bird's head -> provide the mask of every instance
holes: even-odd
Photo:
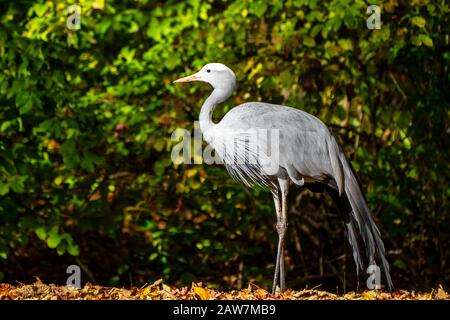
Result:
[[[219,63],[209,63],[202,67],[200,71],[192,75],[178,79],[173,82],[177,83],[184,82],[200,81],[208,83],[215,89],[233,90],[236,84],[236,77],[233,71],[229,68],[223,64]]]

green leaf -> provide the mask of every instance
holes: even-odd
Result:
[[[10,127],[15,123],[12,121],[5,121],[1,124],[0,128],[0,132],[4,133],[5,132],[7,131],[9,127]]]
[[[406,266],[405,262],[400,259],[396,259],[393,263],[394,266],[400,269],[405,269],[406,267]]]
[[[158,253],[156,252],[152,252],[154,253],[151,253],[149,257],[149,261],[153,261],[154,260],[158,257]]]
[[[79,246],[75,244],[68,244],[67,249],[67,251],[70,255],[75,256],[79,256],[80,252],[79,250]]]
[[[339,46],[345,51],[352,50],[353,48],[353,46],[351,40],[347,39],[342,39],[338,40],[338,42]]]
[[[33,108],[33,102],[30,98],[26,103],[19,108],[20,113],[23,114],[29,113]]]
[[[24,184],[27,178],[26,176],[13,176],[9,181],[9,186],[14,192],[19,193],[23,193],[25,190],[25,184]]]
[[[95,165],[98,161],[98,157],[91,153],[92,152],[85,151],[82,159],[80,163],[81,167],[85,170],[89,172],[93,172],[94,170]]]
[[[309,47],[313,47],[317,44],[316,43],[314,39],[310,37],[304,37],[303,40],[303,44],[304,42],[305,46]]]
[[[421,28],[425,27],[426,23],[426,20],[422,17],[418,16],[420,17],[413,17],[411,20],[412,23],[417,26]]]
[[[416,46],[421,46],[422,44],[422,43],[421,39],[417,36],[412,36],[411,39],[411,43]]]
[[[159,20],[155,18],[152,18],[148,26],[147,32],[147,36],[152,39],[156,41],[160,41],[162,37],[161,34],[161,28]]]
[[[178,54],[175,52],[169,56],[165,62],[165,66],[170,70],[172,70],[179,64],[180,60],[179,54]]]
[[[421,34],[420,36],[419,34],[419,38],[421,42],[425,45],[429,47],[433,47],[433,41],[429,36],[425,34]]]
[[[131,20],[131,24],[128,30],[129,33],[134,33],[138,31],[139,30],[139,26],[136,22],[132,21]]]
[[[0,181],[0,196],[4,196],[4,195],[8,194],[9,190],[9,183],[8,183],[5,181]]]
[[[73,139],[69,139],[63,144],[61,146],[60,150],[63,157],[63,161],[65,165],[66,165],[68,169],[72,169],[76,167],[79,163],[80,161],[77,148],[76,147],[76,143]]]
[[[51,232],[50,234],[49,232],[49,238],[48,236],[47,243],[48,247],[53,249],[57,247],[61,241],[62,240],[62,236],[55,232]]]
[[[45,13],[47,10],[47,5],[44,3],[38,3],[34,5],[33,8],[36,13],[36,14],[38,17],[42,17]]]
[[[62,255],[66,252],[66,248],[67,246],[65,242],[61,241],[58,245],[56,249],[57,253],[57,254],[61,256]]]
[[[255,1],[251,3],[249,8],[249,12],[256,15],[258,17],[262,17],[266,11],[267,7],[265,1]]]
[[[39,227],[35,229],[35,232],[39,239],[44,241],[47,237],[47,233],[45,228],[41,227]]]
[[[23,91],[16,95],[15,102],[15,103],[21,114],[26,114],[30,112],[33,108],[33,103],[32,98],[29,92],[27,91]]]

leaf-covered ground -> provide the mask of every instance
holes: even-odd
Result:
[[[65,286],[47,285],[38,280],[33,284],[21,284],[17,285],[5,284],[0,284],[0,300],[40,299],[51,300],[68,300],[72,299],[93,300],[115,300],[120,299],[143,300],[161,300],[165,299],[174,300],[178,299],[199,300],[219,299],[224,300],[271,300],[345,300],[450,300],[450,294],[440,287],[429,292],[419,292],[399,290],[391,294],[379,291],[368,291],[357,293],[352,292],[344,295],[337,295],[329,292],[312,289],[307,289],[300,291],[288,291],[272,295],[267,291],[254,285],[242,290],[235,290],[228,292],[224,292],[206,288],[201,284],[194,284],[190,287],[177,288],[167,286],[160,280],[150,285],[140,288],[125,289],[87,284],[81,289],[72,288]]]

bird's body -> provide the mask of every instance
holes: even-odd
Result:
[[[312,115],[301,110],[285,106],[259,102],[244,103],[231,109],[217,124],[212,121],[213,109],[232,94],[235,84],[235,74],[226,66],[214,63],[206,65],[195,75],[176,80],[177,82],[202,81],[210,83],[215,89],[203,105],[200,114],[200,125],[204,138],[217,152],[227,169],[234,178],[241,180],[248,186],[259,184],[268,186],[273,194],[277,217],[277,228],[279,239],[274,281],[272,291],[275,291],[279,274],[281,291],[285,289],[283,252],[287,223],[287,195],[290,185],[294,184],[317,191],[327,191],[338,207],[347,229],[348,240],[351,246],[358,273],[364,266],[357,237],[359,231],[364,242],[368,265],[376,264],[376,258],[380,259],[384,270],[388,287],[392,289],[393,285],[389,273],[389,266],[384,256],[384,246],[378,229],[373,220],[368,208],[358,179],[351,165],[346,159],[341,147],[327,126],[320,120]]]
[[[241,132],[247,132],[251,130],[277,130],[279,149],[279,167],[286,170],[292,182],[301,181],[302,177],[310,179],[325,179],[327,175],[334,174],[330,171],[324,172],[324,168],[328,169],[331,168],[328,155],[327,144],[333,138],[327,127],[317,118],[301,110],[279,105],[257,102],[250,102],[235,107],[229,111],[213,130],[214,134],[220,137],[222,132],[228,130],[237,134]],[[266,137],[261,134],[258,138],[262,140]],[[279,178],[285,177],[281,171]]]

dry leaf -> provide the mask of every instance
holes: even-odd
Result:
[[[193,288],[194,291],[201,300],[208,300],[210,299],[210,295],[208,290],[201,287],[195,286]]]
[[[374,295],[373,295],[369,292],[365,292],[360,296],[365,300],[374,300],[376,299]]]
[[[329,292],[311,289],[296,291],[289,290],[274,295],[254,285],[242,290],[234,290],[227,292],[223,292],[205,288],[201,283],[197,284],[193,283],[191,287],[175,288],[164,284],[162,279],[142,289],[134,288],[126,289],[87,284],[82,289],[75,289],[65,286],[47,285],[36,279],[35,283],[29,285],[21,284],[16,286],[8,284],[0,284],[0,300],[25,299],[58,300],[81,299],[85,300],[150,299],[154,300],[195,299],[207,300],[214,299],[222,300],[227,299],[266,299],[289,300],[354,300],[393,300],[407,300],[450,299],[449,295],[442,286],[430,292],[419,292],[402,290],[392,293],[385,293],[381,291],[368,291],[360,293],[353,292],[342,295],[337,295]]]

